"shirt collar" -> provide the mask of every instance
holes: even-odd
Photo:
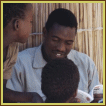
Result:
[[[42,44],[35,50],[35,54],[33,62],[33,67],[36,68],[41,68],[43,67],[48,63],[44,60],[41,49],[42,45]]]
[[[67,56],[67,58],[73,60],[71,61],[75,62],[74,54],[75,56],[74,51],[72,48],[71,50]]]

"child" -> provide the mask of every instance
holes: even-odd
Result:
[[[11,71],[13,66],[15,63],[17,57],[18,49],[18,44],[15,42],[18,42],[25,43],[28,38],[29,34],[31,33],[32,21],[32,5],[28,3],[3,3],[3,64],[4,62],[3,67],[3,78],[5,79],[9,79],[11,75]]]
[[[42,73],[42,81],[41,79],[42,83],[41,88],[43,93],[45,94],[47,98],[45,102],[48,103],[70,103],[74,102],[75,97],[77,93],[77,91],[79,80],[79,74],[77,66],[70,60],[63,58],[65,59],[55,59],[52,61],[46,64],[47,65],[43,68]]]
[[[37,93],[21,93],[10,90],[6,88],[6,84],[7,80],[11,77],[12,66],[13,67],[16,61],[18,52],[18,46],[17,42],[23,43],[27,41],[28,37],[31,32],[32,22],[32,16],[33,14],[32,9],[32,5],[29,3],[3,3],[3,98],[4,102],[35,102],[37,102],[32,99],[35,98],[36,96],[40,97],[39,96]]]

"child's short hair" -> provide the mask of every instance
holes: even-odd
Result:
[[[63,26],[67,27],[71,27],[72,29],[74,26],[77,32],[77,20],[74,14],[69,10],[62,8],[58,8],[60,9],[57,9],[52,12],[51,13],[49,16],[45,26],[47,31],[49,32],[49,29],[56,23]]]
[[[46,64],[42,71],[42,75],[41,86],[42,91],[50,102],[53,103],[59,103],[66,102],[76,91],[78,87],[79,79],[79,74],[77,66],[74,63],[74,62],[68,59],[62,58],[64,59],[55,59],[50,62]]]
[[[3,27],[4,29],[6,25],[10,22],[12,18],[20,18],[24,19],[25,15],[25,10],[27,9],[27,5],[31,4],[29,3],[3,3]]]

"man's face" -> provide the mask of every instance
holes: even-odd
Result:
[[[44,32],[44,38],[43,49],[45,53],[44,59],[45,57],[46,61],[49,61],[56,58],[65,58],[70,51],[72,47],[75,37],[76,31],[75,33],[75,28],[73,28],[62,26],[58,24],[54,24],[53,26],[49,31],[48,33],[47,30],[45,34]]]

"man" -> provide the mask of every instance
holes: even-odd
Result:
[[[17,62],[13,70],[12,78],[9,81],[8,79],[7,88],[17,91],[23,92],[37,92],[43,99],[44,100],[46,99],[45,95],[42,93],[41,88],[41,78],[42,68],[50,61],[57,58],[66,58],[70,59],[77,65],[79,72],[80,76],[80,80],[78,88],[88,93],[92,90],[94,86],[99,84],[99,80],[96,68],[94,63],[86,54],[77,52],[78,51],[72,50],[72,46],[77,32],[77,22],[76,18],[72,12],[66,9],[55,9],[49,16],[47,22],[44,28],[43,29],[44,40],[42,44],[38,47],[27,49],[19,53]],[[96,103],[100,98],[98,98],[96,99]],[[96,97],[102,96],[100,95],[96,95]]]

